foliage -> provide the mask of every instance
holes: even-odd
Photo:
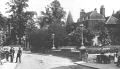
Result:
[[[69,12],[66,23],[68,25],[74,23],[71,12]]]
[[[53,44],[52,42],[53,40],[52,36],[53,32],[55,35],[55,39],[54,37],[55,43],[55,47],[63,46],[65,44],[64,41],[65,36],[66,38],[66,33],[65,28],[58,24],[50,24],[50,27],[49,25],[48,29],[41,28],[40,30],[33,32],[32,33],[30,36],[30,41],[32,48],[31,49],[35,51],[36,50],[40,50],[51,49]]]
[[[1,28],[5,29],[7,24],[7,18],[5,17],[1,14],[0,15],[0,29],[3,29]]]
[[[10,11],[9,9],[8,13],[12,13],[10,16],[12,25],[15,29],[18,36],[18,37],[22,37],[24,35],[25,25],[26,21],[27,22],[25,15],[24,8],[28,7],[28,4],[26,2],[29,0],[10,0],[12,1],[8,2],[7,3],[10,8]]]
[[[27,11],[25,11],[25,8],[28,7],[28,3],[27,5],[28,0],[10,0],[10,2],[7,2],[7,4],[9,7],[10,8],[9,11],[6,12],[11,13],[9,23],[13,25],[12,26],[14,29],[18,38],[19,38],[19,44],[21,44],[21,39],[23,36],[24,34],[25,36],[26,26],[29,20],[30,21],[32,22],[33,21],[32,18],[34,16],[35,12]]]
[[[66,30],[68,34],[75,30],[77,26],[77,23],[72,23],[74,24],[67,24],[66,26]]]
[[[30,38],[31,50],[38,51],[38,50],[42,50],[49,49],[50,45],[49,46],[48,34],[48,30],[44,30],[40,29],[42,30],[38,30],[34,32],[33,31],[31,35],[30,33]]]
[[[40,23],[41,27],[46,24],[59,23],[63,23],[61,22],[63,18],[64,20],[65,14],[67,12],[64,11],[59,2],[60,1],[54,0],[54,1],[44,9],[46,10],[41,12],[42,15],[44,15],[40,17]]]
[[[72,36],[72,41],[75,41],[74,45],[76,42],[78,47],[79,45],[80,47],[82,40],[82,32],[83,34],[83,39],[84,45],[88,46],[91,45],[91,40],[93,37],[93,36],[88,29],[84,26],[82,30],[82,27],[80,27],[78,26],[74,32]]]
[[[51,24],[48,29],[49,31],[49,35],[51,36],[54,32],[55,36],[55,42],[56,44],[54,45],[58,46],[62,46],[66,43],[64,43],[65,38],[67,35],[66,31],[64,26],[60,26],[62,25],[55,23],[57,24]]]

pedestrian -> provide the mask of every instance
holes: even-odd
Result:
[[[2,60],[2,49],[0,47],[0,65],[2,65],[3,64],[1,60]]]
[[[13,48],[11,46],[10,53],[10,62],[13,62]]]
[[[116,51],[114,55],[114,63],[116,64],[118,60],[118,52]]]
[[[9,61],[9,53],[8,49],[6,49],[5,54],[6,61]]]
[[[86,51],[85,54],[85,62],[88,62],[88,51]]]
[[[20,63],[21,63],[21,59],[22,51],[20,47],[17,53],[16,62],[17,64],[18,60],[18,58]]]
[[[13,59],[14,57],[15,51],[13,47],[12,49],[13,53]]]

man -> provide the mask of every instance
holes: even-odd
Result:
[[[16,62],[17,63],[19,57],[19,61],[21,64],[21,59],[22,51],[20,47],[17,53]]]
[[[9,56],[9,52],[8,49],[6,49],[5,54],[6,60],[9,61],[9,58],[8,60]]]
[[[10,53],[10,62],[13,62],[13,48],[11,46]]]
[[[15,52],[14,48],[12,48],[13,52],[13,59],[14,57]]]

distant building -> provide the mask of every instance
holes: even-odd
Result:
[[[119,32],[120,23],[119,25],[119,19],[117,19],[114,15],[113,17],[114,13],[109,17],[106,17],[105,14],[105,9],[103,5],[100,7],[100,12],[97,11],[97,9],[93,9],[95,10],[89,12],[85,12],[83,8],[80,12],[80,18],[79,18],[77,23],[79,24],[83,23],[81,24],[84,24],[85,27],[96,36],[98,35],[99,37],[100,32],[103,30],[110,31],[107,33],[111,36],[108,38],[111,38],[113,40],[118,40],[113,42],[113,43],[118,42],[115,44],[119,44],[118,43],[120,44],[119,42],[117,41],[120,41],[120,37],[117,35],[120,35]],[[111,32],[114,34],[109,33]]]
[[[98,27],[98,24],[101,25],[105,24],[106,19],[105,18],[105,8],[103,6],[100,8],[100,12],[99,14],[95,8],[94,11],[88,12],[87,13],[82,9],[80,13],[80,17],[78,21],[78,23],[84,23],[84,25],[89,29],[87,30],[93,31],[91,32],[98,34],[96,33],[100,31],[96,29],[95,29],[97,25]]]

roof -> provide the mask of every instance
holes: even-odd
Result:
[[[118,19],[116,17],[112,16],[110,16],[106,22],[106,24],[117,24]]]
[[[98,11],[92,11],[92,14],[91,12],[89,20],[105,20],[105,17],[99,13],[96,12]]]

